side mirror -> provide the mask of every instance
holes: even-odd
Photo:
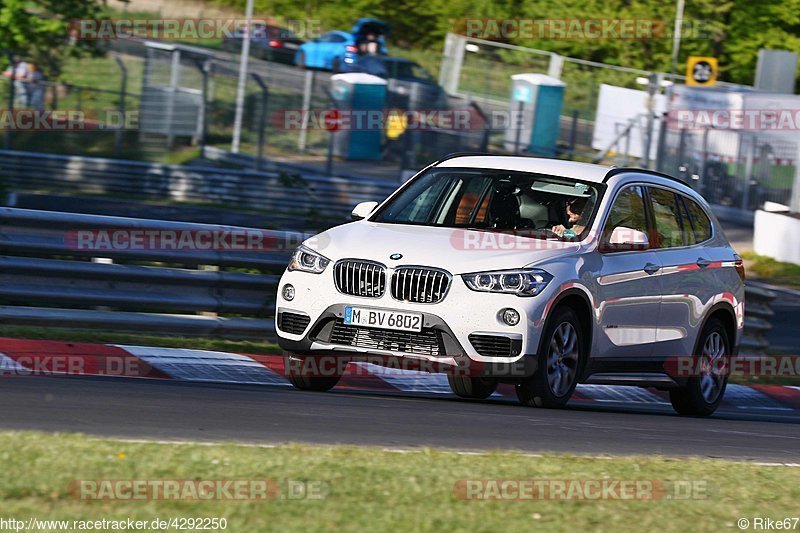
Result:
[[[372,213],[379,204],[376,202],[373,201],[369,202],[364,202],[357,204],[351,213],[352,220],[360,220],[364,219]]]
[[[650,246],[649,239],[646,233],[635,229],[620,226],[615,228],[612,232],[607,241],[602,244],[600,250],[604,252],[637,251],[647,250]]]

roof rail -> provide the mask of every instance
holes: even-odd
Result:
[[[685,181],[677,177],[661,172],[653,170],[635,167],[613,167],[602,181],[605,183],[612,177],[618,174],[629,172],[634,172],[647,174],[669,179],[688,186],[689,184]]]
[[[435,166],[445,161],[459,157],[468,156],[487,156],[498,155],[496,154],[491,154],[487,152],[469,151],[465,151],[461,152],[453,152],[446,155],[441,158],[432,165]]]

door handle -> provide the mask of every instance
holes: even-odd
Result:
[[[661,269],[661,266],[651,263],[647,263],[644,268],[643,270],[649,275],[655,274],[657,272]]]
[[[697,266],[701,268],[706,268],[713,262],[711,261],[703,258],[699,258],[696,262]]]

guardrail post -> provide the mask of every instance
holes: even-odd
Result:
[[[121,122],[115,133],[115,139],[113,151],[114,157],[119,157],[121,146],[123,132],[126,126],[126,98],[128,73],[127,68],[117,53],[115,56],[115,60],[120,69],[121,73],[120,98],[118,109],[120,114]]]
[[[769,304],[778,296],[773,292],[764,288],[746,285],[745,289],[746,297],[744,336],[741,346],[741,350],[744,355],[763,355],[770,345],[766,335],[773,328],[769,321],[774,314]]]
[[[259,117],[258,136],[258,149],[255,167],[258,171],[262,168],[263,160],[264,144],[266,121],[266,117],[269,92],[268,86],[264,82],[262,78],[257,74],[253,72],[252,76],[261,90],[261,101]]]
[[[302,126],[299,133],[298,142],[298,150],[302,152],[306,151],[307,139],[307,133],[311,103],[315,78],[315,72],[311,70],[306,70],[305,75],[302,109]]]
[[[9,81],[10,86],[9,91],[8,106],[9,114],[13,117],[15,102],[15,82],[14,77],[16,72],[17,64],[13,56],[10,52],[6,52],[10,62],[11,74]],[[4,147],[7,151],[11,149],[12,141],[12,135],[13,127],[6,128],[4,139]]]

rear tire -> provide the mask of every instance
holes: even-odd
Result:
[[[334,58],[332,61],[332,65],[331,69],[333,74],[336,74],[340,73],[341,69],[341,62],[340,62],[339,58]]]
[[[669,390],[670,400],[674,409],[678,414],[686,416],[708,416],[714,413],[722,401],[727,384],[727,370],[729,362],[730,350],[730,345],[727,333],[723,324],[719,319],[713,318],[705,326],[700,336],[697,351],[697,359],[692,361],[699,370],[699,376],[689,377],[685,386]]]
[[[290,356],[286,355],[284,359],[285,376],[292,385],[299,390],[319,392],[325,392],[335,387],[341,379],[341,376],[307,376],[295,369],[295,365],[290,362]]]
[[[576,312],[570,307],[562,307],[557,309],[550,319],[544,332],[542,346],[537,357],[537,370],[532,376],[517,384],[516,391],[519,401],[525,406],[552,408],[561,408],[565,406],[575,390],[585,357],[586,349],[586,340]]]
[[[484,378],[475,378],[451,375],[447,375],[448,382],[453,393],[462,398],[471,399],[486,399],[494,393],[498,385],[496,380]]]

